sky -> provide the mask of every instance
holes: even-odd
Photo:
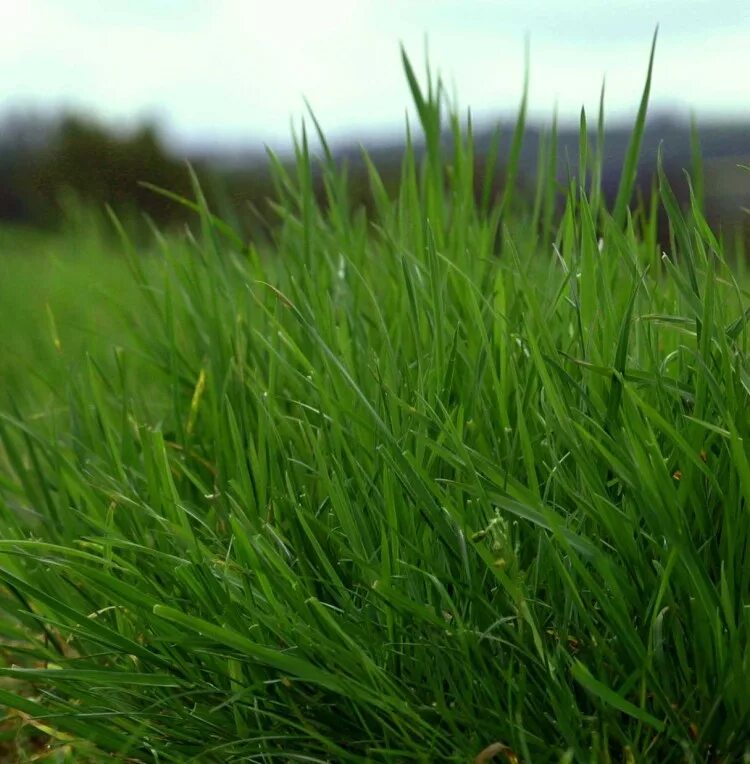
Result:
[[[622,119],[636,110],[644,80],[652,34],[659,27],[652,95],[654,109],[683,115],[694,109],[699,120],[731,116],[750,117],[750,0],[264,0],[0,0],[0,111],[79,109],[115,123],[128,125],[145,118],[156,120],[176,146],[286,144],[291,120],[301,117],[307,97],[327,133],[335,139],[359,139],[402,130],[409,97],[398,52],[402,42],[421,73],[427,39],[430,60],[462,107],[470,107],[477,122],[514,113],[522,92],[525,39],[530,49],[530,114],[547,121],[556,107],[562,120],[577,120],[582,105],[595,114],[602,82],[606,79],[606,111],[610,119]]]

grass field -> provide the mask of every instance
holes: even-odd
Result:
[[[83,225],[60,240],[8,238],[0,300],[6,347],[0,396],[0,704],[6,707],[1,744],[8,760],[188,762],[579,762],[732,762],[750,759],[750,432],[749,293],[701,214],[698,160],[693,205],[681,210],[662,176],[653,204],[632,206],[636,162],[648,96],[646,86],[616,200],[609,205],[600,192],[601,146],[582,124],[581,160],[562,187],[555,180],[554,130],[545,143],[534,198],[514,194],[514,170],[524,126],[522,106],[502,196],[491,196],[491,177],[474,178],[471,134],[434,79],[422,86],[404,60],[427,148],[419,166],[409,148],[397,197],[388,197],[371,167],[374,217],[350,208],[345,178],[322,151],[329,203],[314,202],[307,135],[299,135],[294,170],[274,164],[279,220],[272,249],[250,247],[204,207],[198,185],[194,232],[156,238],[147,257],[129,245],[125,231],[114,245]],[[658,215],[670,217],[670,244],[657,244]],[[441,140],[446,121],[454,139],[449,151]]]

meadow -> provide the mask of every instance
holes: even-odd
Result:
[[[249,242],[209,209],[194,178],[193,218],[188,230],[154,234],[145,254],[116,219],[83,218],[62,237],[0,236],[2,347],[0,401],[0,745],[7,760],[181,762],[732,762],[750,759],[750,408],[749,293],[742,263],[729,264],[721,232],[710,229],[702,213],[700,159],[696,152],[690,206],[679,206],[662,172],[648,203],[635,191],[635,172],[649,95],[651,63],[616,198],[607,200],[601,190],[603,110],[590,127],[582,113],[579,163],[559,182],[554,125],[543,145],[531,197],[515,188],[516,166],[524,129],[525,95],[509,155],[490,161],[476,178],[470,125],[429,72],[421,85],[406,56],[403,61],[420,124],[411,126],[397,194],[387,193],[374,166],[368,167],[373,206],[368,216],[350,202],[345,172],[338,167],[313,116],[297,136],[293,168],[269,156],[275,187],[273,242],[260,246]],[[313,195],[313,167],[319,163],[325,182],[325,203]],[[503,193],[494,194],[494,174],[504,167]],[[426,149],[417,161],[417,129]],[[658,233],[668,219],[668,242]]]

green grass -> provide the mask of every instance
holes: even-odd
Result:
[[[85,350],[103,357],[109,347],[127,340],[122,313],[123,306],[135,311],[140,300],[139,289],[131,277],[126,263],[112,247],[112,238],[104,228],[102,215],[79,209],[73,218],[73,211],[64,232],[52,233],[20,228],[0,228],[0,378],[0,401],[5,402],[5,395],[9,390],[40,405],[40,397],[52,400],[48,395],[49,386],[57,387],[69,371],[68,364],[80,362]]]
[[[533,199],[508,190],[493,201],[485,178],[474,178],[471,132],[434,79],[424,86],[404,59],[427,147],[421,163],[407,150],[398,195],[390,199],[372,168],[374,220],[349,207],[345,178],[323,154],[329,201],[324,209],[314,202],[308,135],[298,135],[295,172],[274,163],[279,223],[271,252],[247,246],[198,201],[195,233],[159,240],[160,260],[143,260],[123,239],[117,249],[132,276],[117,276],[118,296],[137,294],[116,323],[119,350],[99,341],[86,359],[71,350],[35,371],[50,382],[38,397],[9,382],[0,427],[0,633],[0,704],[7,706],[6,739],[23,728],[47,734],[55,755],[161,762],[338,762],[469,761],[495,742],[496,760],[509,762],[734,761],[750,756],[750,519],[748,295],[724,260],[722,240],[706,226],[698,204],[681,211],[662,177],[658,206],[632,207],[634,163],[645,116],[646,91],[616,204],[609,210],[598,185],[601,146],[582,139],[586,157],[564,188],[554,181],[554,140],[546,140]],[[664,255],[655,238],[660,208],[670,216],[672,242]],[[446,123],[454,136],[450,148],[438,139]],[[28,336],[45,337],[44,321],[27,329]]]

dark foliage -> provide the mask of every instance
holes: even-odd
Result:
[[[39,225],[52,225],[59,220],[61,200],[70,193],[85,203],[111,206],[123,214],[137,209],[162,224],[173,221],[182,215],[179,207],[140,185],[143,180],[189,196],[189,178],[183,163],[169,154],[154,126],[144,125],[129,133],[116,132],[93,120],[76,116],[67,116],[57,120],[33,117],[17,117],[6,120],[0,136],[0,219]]]

